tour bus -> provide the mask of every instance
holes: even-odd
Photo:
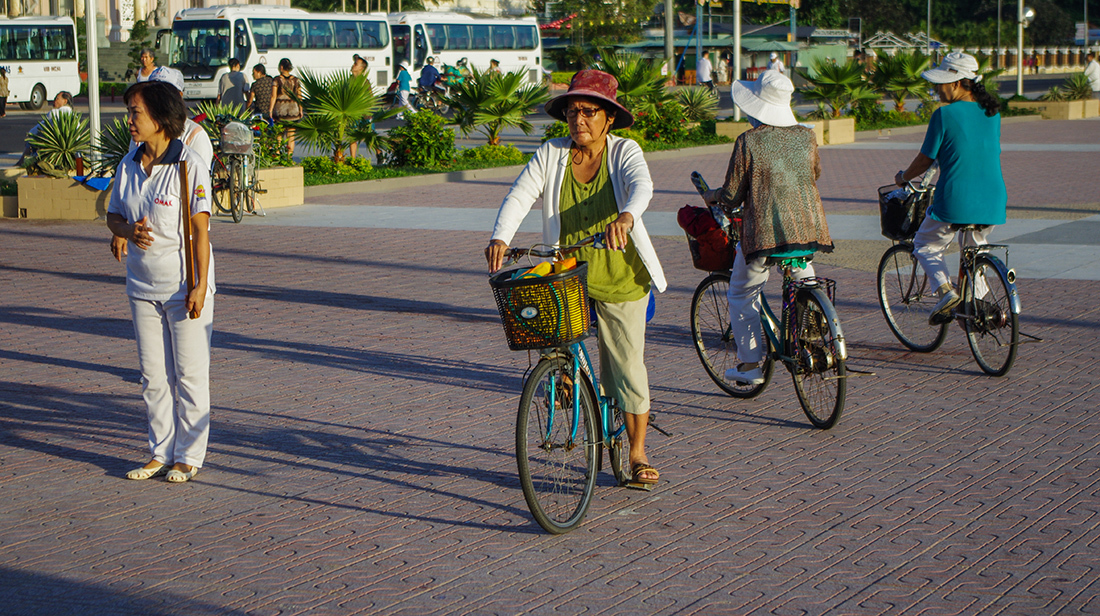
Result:
[[[5,69],[9,82],[9,103],[16,102],[24,109],[40,109],[60,91],[69,91],[74,97],[79,93],[81,82],[78,66],[78,57],[74,23],[70,17],[20,17],[11,19],[0,17],[0,66]]]
[[[453,66],[459,60],[466,57],[469,67],[484,71],[490,67],[490,59],[498,60],[502,72],[524,71],[530,83],[541,83],[542,46],[537,21],[534,17],[520,18],[485,18],[453,13],[435,12],[410,12],[389,15],[395,66],[403,60],[408,61],[415,78],[429,56],[435,58],[435,66],[442,71],[443,64]]]
[[[217,96],[219,79],[228,71],[229,58],[238,59],[249,78],[254,64],[264,64],[269,76],[278,76],[278,64],[282,58],[289,58],[298,76],[305,69],[318,76],[326,76],[339,70],[349,71],[356,53],[367,61],[369,78],[376,92],[381,94],[393,79],[391,42],[387,20],[382,14],[314,13],[288,7],[264,5],[232,5],[185,9],[177,13],[173,22],[169,65],[180,70],[185,78],[185,99],[211,99]]]

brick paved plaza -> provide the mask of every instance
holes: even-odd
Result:
[[[1100,120],[1005,123],[1003,141],[1011,223],[992,238],[1012,244],[1010,263],[1020,274],[1023,331],[1044,341],[1023,345],[1012,373],[998,380],[981,374],[958,327],[939,351],[926,355],[905,352],[888,330],[875,299],[873,270],[888,242],[877,235],[876,190],[915,155],[922,135],[864,136],[853,146],[823,148],[822,190],[838,250],[819,259],[819,272],[834,279],[853,368],[875,373],[851,379],[846,412],[832,431],[813,430],[799,409],[789,377],[780,372],[760,399],[745,402],[724,396],[705,375],[690,344],[688,302],[703,273],[692,269],[683,236],[668,224],[678,207],[697,200],[687,177],[696,168],[717,185],[726,167],[728,148],[652,155],[654,241],[671,284],[649,329],[647,356],[658,423],[673,436],[650,435],[649,452],[663,479],[651,493],[616,488],[606,471],[582,528],[560,538],[544,534],[525,509],[514,464],[513,425],[527,354],[507,351],[481,257],[491,219],[515,173],[437,184],[377,183],[235,225],[219,217],[212,225],[218,284],[212,366],[213,430],[206,468],[188,485],[126,481],[123,473],[147,458],[145,418],[122,265],[111,260],[105,224],[0,221],[0,609],[4,615],[581,614],[1100,614],[1100,351],[1100,233]]]

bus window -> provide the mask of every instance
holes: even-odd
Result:
[[[276,47],[276,32],[272,20],[268,19],[249,19],[249,23],[251,27],[256,44],[258,50],[267,50]]]
[[[414,68],[419,69],[423,67],[426,58],[428,54],[427,43],[423,25],[416,25],[414,38],[415,42],[414,53],[415,59]]]
[[[470,42],[468,25],[446,25],[447,36],[445,49],[450,50],[466,50],[470,49]]]
[[[514,40],[513,27],[504,25],[496,25],[492,27],[492,49],[510,50],[515,49]]]
[[[235,50],[234,57],[244,66],[246,66],[251,52],[251,45],[244,19],[237,19],[234,25],[234,44]]]
[[[71,60],[75,58],[75,51],[73,43],[73,31],[71,27],[43,27],[41,31],[44,50],[43,58],[50,60],[60,60],[62,59]]]
[[[470,28],[472,44],[472,49],[477,50],[486,50],[490,48],[490,27],[486,25],[472,25]]]
[[[385,22],[375,21],[369,22],[360,22],[361,40],[361,47],[369,49],[384,49],[389,42],[388,26]]]
[[[332,23],[327,20],[308,20],[308,31],[307,48],[316,49],[325,49],[333,47]]]
[[[279,19],[275,21],[276,30],[276,43],[275,47],[285,49],[298,49],[302,48],[305,42],[305,34],[302,20]]]
[[[393,54],[395,66],[401,62],[409,60],[409,49],[410,27],[406,25],[395,25],[391,27],[391,34],[393,38]]]
[[[434,54],[446,48],[444,28],[441,25],[435,24],[426,25],[428,40],[430,44],[430,53]]]
[[[516,26],[515,30],[517,35],[516,48],[526,50],[535,50],[537,33],[535,26]]]
[[[348,21],[337,21],[335,24],[335,38],[337,48],[344,49],[357,49],[359,46],[359,34],[356,22]]]

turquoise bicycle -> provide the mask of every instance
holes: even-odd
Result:
[[[540,360],[527,372],[519,406],[515,431],[518,472],[524,497],[534,518],[543,529],[556,535],[572,531],[583,521],[591,502],[606,448],[612,474],[619,485],[648,490],[650,486],[630,483],[628,452],[623,451],[626,437],[624,411],[616,399],[602,396],[584,340],[590,332],[591,320],[586,283],[587,263],[580,262],[572,269],[543,276],[515,277],[517,270],[503,271],[489,278],[511,350],[537,350]],[[605,249],[602,232],[570,246],[543,250],[515,248],[507,252],[506,268],[525,256],[551,258],[558,262],[584,245]]]

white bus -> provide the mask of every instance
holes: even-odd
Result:
[[[415,80],[427,57],[435,57],[435,66],[441,70],[444,64],[452,66],[460,59],[466,58],[470,67],[485,70],[489,68],[491,59],[497,60],[503,72],[524,71],[532,84],[541,82],[542,47],[537,21],[534,17],[520,18],[482,18],[461,14],[437,12],[412,12],[388,15],[393,41],[394,65],[403,60],[409,61]]]
[[[78,58],[74,23],[70,17],[21,17],[12,19],[0,18],[0,67],[5,68],[9,81],[9,102],[18,102],[22,108],[37,110],[61,91],[69,91],[74,97],[79,93],[81,81],[78,65]]]
[[[188,99],[216,99],[220,76],[227,72],[229,58],[237,58],[251,79],[251,67],[263,63],[269,76],[278,76],[278,64],[282,58],[288,58],[295,67],[295,74],[304,69],[318,75],[327,75],[339,70],[350,70],[356,53],[368,61],[368,74],[376,92],[382,93],[392,80],[392,50],[388,24],[381,14],[313,13],[288,7],[261,5],[234,5],[180,10],[175,16],[172,29],[172,48],[169,65],[184,73],[186,87],[184,95]]]

